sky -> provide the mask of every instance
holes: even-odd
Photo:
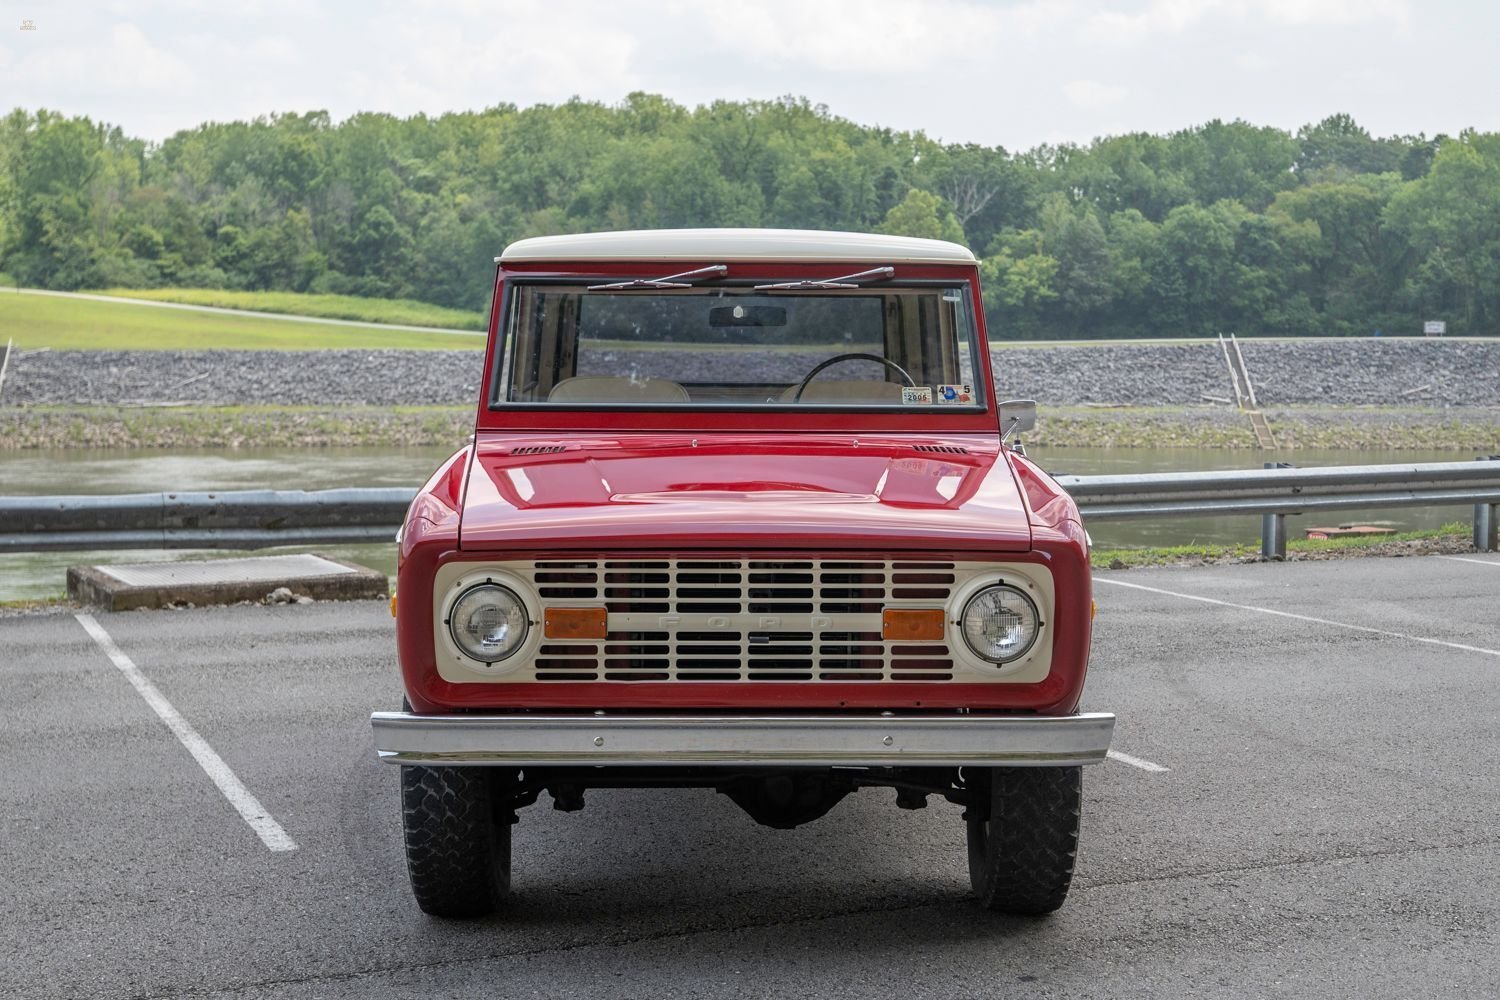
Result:
[[[654,0],[420,0],[320,3],[313,0],[96,0],[0,0],[0,110],[44,107],[120,125],[129,135],[156,141],[201,122],[322,109],[339,121],[360,110],[406,115],[585,99],[613,105],[635,90],[662,94],[683,105],[798,95],[860,124],[924,132],[935,140],[1001,146],[1013,151],[1134,131],[1169,132],[1220,117],[1292,130],[1342,111],[1377,135],[1500,130],[1500,4],[1490,0],[936,0]]]

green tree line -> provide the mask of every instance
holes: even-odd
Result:
[[[493,256],[511,240],[536,235],[626,228],[760,226],[888,232],[963,241],[981,257],[991,331],[1003,338],[1241,335],[1337,335],[1418,332],[1423,318],[1445,318],[1452,333],[1500,334],[1500,134],[1376,137],[1342,114],[1291,132],[1239,122],[1216,121],[1164,135],[1130,134],[1016,152],[856,124],[802,99],[717,103],[693,108],[638,92],[615,106],[583,101],[406,118],[365,112],[335,124],[324,111],[200,125],[155,145],[86,118],[18,109],[0,121],[0,266],[23,284],[58,289],[174,286],[318,292],[415,299],[470,310],[486,305]]]

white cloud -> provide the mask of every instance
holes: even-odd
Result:
[[[5,106],[46,107],[120,124],[131,134],[158,140],[200,122],[324,108],[338,121],[362,110],[404,115],[564,101],[573,96],[615,104],[635,89],[662,94],[681,105],[798,95],[862,124],[923,131],[934,138],[1024,149],[1046,140],[1079,141],[1119,131],[1171,131],[1216,117],[1237,117],[1290,129],[1345,110],[1377,134],[1500,129],[1500,106],[1493,101],[1493,39],[1500,36],[1500,5],[1481,0],[1276,0],[745,0],[723,5],[694,0],[247,0],[231,4],[177,0],[98,0],[94,5],[25,0],[43,7],[36,32],[0,32],[0,98]],[[1434,51],[1445,57],[1412,74],[1390,71]]]
[[[619,16],[560,20],[556,5],[531,1],[508,4],[502,17],[491,8],[471,19],[433,16],[420,5],[371,17],[365,27],[369,58],[356,63],[345,60],[340,97],[359,101],[361,107],[407,114],[423,111],[431,113],[509,101],[521,104],[562,101],[576,94],[616,99],[647,82],[637,68],[640,31],[621,23]]]
[[[1087,34],[1097,40],[1122,44],[1135,43],[1144,37],[1178,33],[1224,6],[1226,0],[1152,0],[1144,8],[1134,12],[1106,11],[1089,16],[1085,25]]]
[[[184,18],[196,15],[212,15],[220,5],[210,0],[107,0],[102,5],[102,9],[117,16],[139,18],[146,13],[160,13],[176,18]],[[286,19],[289,23],[306,17],[315,10],[304,0],[236,0],[233,10],[238,17],[274,17]]]
[[[1359,23],[1388,21],[1398,26],[1405,25],[1410,15],[1407,0],[1152,0],[1145,7],[1135,12],[1105,11],[1088,16],[1086,23],[1086,33],[1096,40],[1128,45],[1150,37],[1177,35],[1204,22],[1227,20],[1293,27],[1319,25],[1349,25]]]
[[[281,35],[272,35],[254,39],[250,42],[248,47],[257,59],[279,62],[290,62],[297,56],[296,44],[289,38]]]
[[[118,23],[111,26],[105,36],[80,44],[50,38],[19,59],[11,68],[15,81],[30,92],[60,91],[67,93],[133,95],[174,94],[194,86],[195,75],[186,62],[152,42],[134,23]]]
[[[147,91],[162,91],[190,86],[194,79],[194,74],[185,62],[152,43],[135,24],[124,23],[113,26],[110,35],[109,55],[98,62],[116,85],[132,86]]]
[[[1098,110],[1116,105],[1123,101],[1129,93],[1127,88],[1086,79],[1077,79],[1065,84],[1062,89],[1065,96],[1075,107],[1086,110]]]
[[[1290,26],[1309,25],[1345,25],[1369,22],[1389,21],[1398,24],[1405,24],[1411,14],[1406,0],[1256,0],[1246,5],[1255,13],[1257,8],[1277,23]]]
[[[827,73],[893,74],[945,67],[955,61],[999,53],[1015,39],[1035,34],[1044,25],[1063,22],[1067,4],[1038,2],[1009,6],[994,6],[960,0],[914,3],[905,0],[827,0],[814,4],[789,3],[784,0],[747,0],[724,9],[705,24],[709,37],[728,54],[752,55],[763,64],[800,67]]]

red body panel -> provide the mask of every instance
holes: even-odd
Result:
[[[612,437],[479,435],[465,503],[460,536],[464,550],[574,549],[833,548],[946,549],[1027,552],[1031,542],[1028,513],[995,438],[873,436],[704,434],[694,437],[657,432]],[[513,455],[511,451],[541,445],[566,445],[559,453]],[[919,452],[912,446],[936,444],[963,449],[967,454]]]
[[[1049,715],[1072,714],[1081,694],[1089,649],[1091,602],[1086,555],[1078,537],[1068,529],[1076,522],[1065,522],[1062,530],[1039,532],[1041,545],[1033,552],[1005,557],[1010,561],[1048,565],[1058,583],[1058,603],[1052,614],[1054,641],[1052,669],[1046,680],[1033,684],[1003,684],[840,682],[794,683],[635,682],[555,683],[451,683],[438,676],[434,659],[434,623],[431,611],[431,578],[440,564],[474,556],[451,547],[451,539],[425,528],[406,550],[399,577],[400,608],[398,646],[408,699],[419,714],[461,710],[589,709],[723,709],[735,711],[839,710],[1001,709]],[[755,551],[772,558],[843,555],[843,551]],[[558,553],[543,551],[506,552],[507,558],[545,558]],[[661,551],[626,551],[611,554],[627,558],[661,556]],[[972,558],[972,553],[931,552],[933,559]],[[739,556],[745,552],[713,552],[705,554]]]
[[[557,408],[490,408],[488,377],[478,411],[475,444],[447,461],[414,501],[403,530],[398,585],[398,649],[407,695],[415,711],[563,709],[718,709],[731,711],[999,709],[1044,714],[1072,714],[1081,695],[1089,652],[1092,596],[1085,536],[1074,504],[1041,469],[1000,447],[992,377],[981,375],[991,386],[989,411],[971,414],[622,410],[604,413]],[[875,556],[914,550],[936,559],[1024,562],[1046,565],[1053,575],[1057,603],[1052,612],[1053,658],[1048,678],[1035,684],[891,683],[879,682],[739,683],[720,682],[451,683],[437,676],[431,582],[438,567],[450,561],[543,558],[582,550],[629,558],[686,552],[707,556]],[[660,263],[522,267],[499,271],[485,371],[494,372],[504,283],[511,274],[659,275]],[[980,298],[975,267],[898,266],[897,279],[963,279]],[[755,276],[778,278],[827,277],[829,264],[767,265],[753,264]],[[524,445],[561,445],[553,454],[511,454]],[[989,371],[982,316],[976,316],[981,357]],[[963,448],[963,453],[914,450],[918,444]]]

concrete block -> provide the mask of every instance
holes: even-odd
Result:
[[[386,595],[389,581],[383,572],[321,555],[305,554],[151,563],[70,567],[67,573],[68,595],[76,601],[116,611],[167,606],[176,604],[213,605],[264,600],[268,594],[280,588],[318,600],[376,599]]]

